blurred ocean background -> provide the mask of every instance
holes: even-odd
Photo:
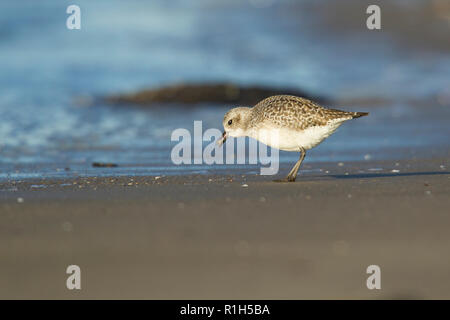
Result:
[[[208,0],[96,1],[2,0],[0,4],[0,179],[95,175],[151,175],[231,172],[236,166],[218,165],[174,166],[170,159],[170,152],[175,143],[169,139],[175,128],[185,128],[193,132],[193,120],[203,120],[203,128],[222,128],[221,122],[225,111],[233,106],[203,104],[194,106],[111,106],[101,103],[87,104],[79,102],[109,95],[183,82],[227,81],[239,84],[299,88],[313,94],[326,96],[337,103],[331,106],[353,111],[369,111],[371,116],[347,123],[317,148],[309,152],[306,162],[357,161],[441,156],[448,153],[450,131],[450,10],[445,1],[382,1],[382,30],[374,31],[367,30],[365,9],[371,3],[363,1],[350,1]],[[71,3],[81,7],[81,30],[68,30],[66,9]],[[281,152],[281,162],[290,167],[298,154]],[[92,168],[92,162],[110,162],[118,164],[118,168]]]

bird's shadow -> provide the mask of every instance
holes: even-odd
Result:
[[[428,171],[424,172],[416,172],[394,173],[369,173],[347,174],[335,174],[315,176],[303,176],[299,175],[296,181],[309,180],[309,178],[313,178],[313,180],[317,179],[321,180],[323,178],[346,179],[361,179],[374,178],[397,177],[417,176],[438,175],[446,175],[450,174],[450,171]],[[282,183],[293,183],[288,181],[284,178],[272,180],[273,182]]]
[[[395,177],[417,176],[436,175],[446,175],[450,174],[450,171],[427,171],[425,172],[416,172],[394,173],[367,173],[349,174],[347,175],[343,174],[331,175],[326,175],[337,179],[351,179],[368,178],[372,178]]]

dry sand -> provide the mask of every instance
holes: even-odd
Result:
[[[308,173],[302,173],[296,183],[274,183],[269,176],[183,176],[165,177],[79,178],[75,180],[52,180],[0,183],[0,298],[77,298],[224,299],[259,298],[278,299],[331,298],[450,298],[450,174],[448,159],[393,161],[335,164],[306,164],[304,169],[313,169]],[[79,292],[66,290],[66,267],[72,264],[80,265],[82,274],[82,288]],[[372,264],[381,266],[382,290],[368,290],[366,286],[366,267]]]

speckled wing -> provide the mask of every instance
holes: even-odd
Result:
[[[282,95],[267,98],[258,103],[254,108],[255,116],[252,120],[253,123],[251,125],[256,127],[260,124],[270,125],[275,127],[284,128],[291,128],[297,130],[303,130],[310,127],[327,125],[328,123],[341,120],[347,120],[357,116],[355,112],[349,112],[333,109],[328,109],[320,106],[310,100],[294,96]]]

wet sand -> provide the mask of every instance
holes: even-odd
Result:
[[[264,298],[273,299],[440,298],[450,298],[450,233],[450,174],[448,158],[427,160],[343,163],[305,163],[305,170],[296,183],[275,183],[268,177],[256,175],[201,175],[162,177],[82,178],[67,180],[38,180],[22,182],[5,182],[0,185],[0,289],[0,298],[61,298],[236,299]],[[72,264],[80,265],[82,274],[82,288],[79,292],[66,290],[66,267]],[[373,264],[381,266],[381,290],[367,290],[366,285],[366,267]]]

